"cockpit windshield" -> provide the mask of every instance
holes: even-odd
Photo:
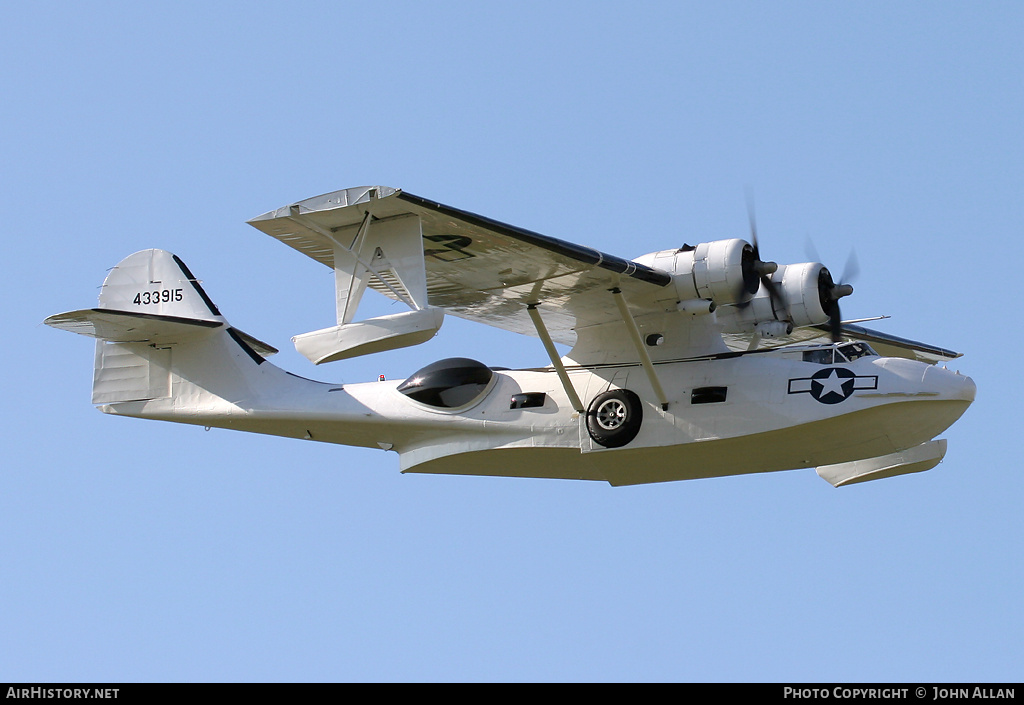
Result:
[[[866,343],[860,342],[851,342],[839,346],[837,352],[842,354],[847,360],[851,362],[862,357],[879,355]]]
[[[876,352],[867,344],[862,342],[852,342],[839,345],[827,346],[803,351],[803,361],[825,365],[851,362],[864,356],[877,356]]]

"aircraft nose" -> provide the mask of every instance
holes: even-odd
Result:
[[[960,376],[961,383],[960,394],[960,398],[961,398],[969,402],[974,402],[976,391],[976,385],[970,376]]]
[[[971,377],[941,367],[933,366],[926,371],[926,380],[930,377],[935,380],[942,391],[942,395],[952,400],[961,400],[969,403],[974,401],[976,393],[976,385]]]

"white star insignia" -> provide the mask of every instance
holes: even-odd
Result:
[[[843,384],[848,380],[838,376],[837,372],[833,369],[827,378],[815,380],[823,386],[818,398],[822,398],[829,394],[836,394],[845,399],[846,395],[843,389]]]

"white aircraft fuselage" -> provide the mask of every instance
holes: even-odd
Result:
[[[570,381],[582,398],[592,398],[611,387],[633,389],[642,401],[643,426],[627,448],[605,448],[593,441],[586,428],[587,414],[576,413],[553,369],[496,370],[477,396],[458,408],[437,408],[398,392],[400,381],[377,381],[342,385],[305,380],[259,360],[226,334],[215,334],[171,354],[170,393],[166,398],[100,405],[103,412],[395,451],[400,454],[402,471],[605,480],[617,485],[699,478],[831,465],[891,454],[925,443],[950,426],[973,401],[976,387],[970,378],[938,366],[905,359],[866,355],[850,362],[823,363],[803,361],[835,346],[804,347],[659,363],[656,367],[670,403],[662,410],[639,364],[614,364],[594,367],[566,366]],[[512,409],[514,396],[531,394],[537,406]],[[210,359],[223,361],[211,376]]]

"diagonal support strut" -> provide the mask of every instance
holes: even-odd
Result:
[[[653,364],[642,340],[640,332],[630,312],[620,289],[616,287],[610,290],[634,345],[646,374],[663,411],[668,409],[668,399],[654,369]]]
[[[544,345],[552,364],[573,407],[578,413],[583,413],[583,404],[571,382],[554,345],[537,309],[537,303],[527,305],[527,310]]]

